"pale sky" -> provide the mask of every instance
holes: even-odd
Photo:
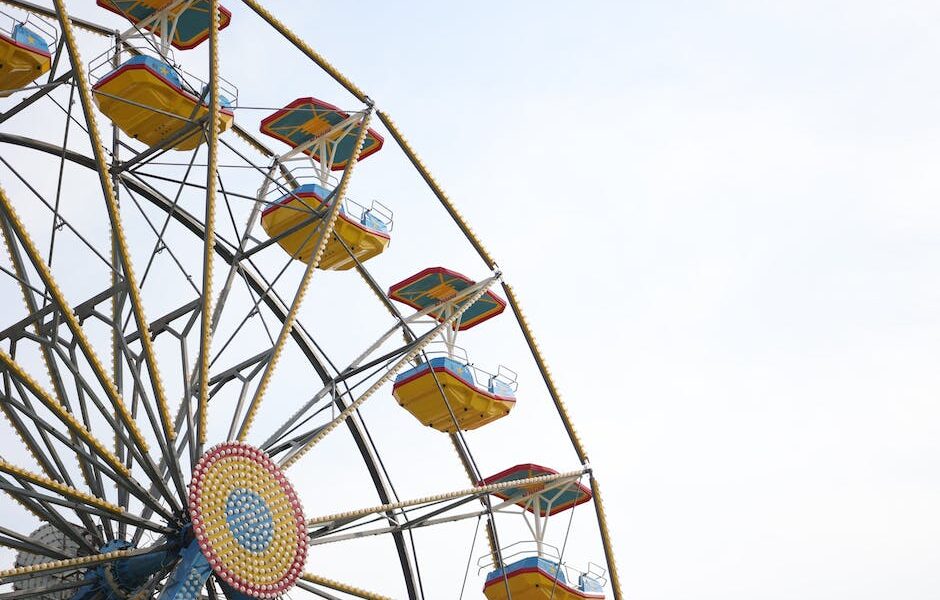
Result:
[[[268,0],[267,4],[391,114],[492,252],[524,305],[602,483],[625,596],[635,600],[940,599],[940,410],[938,403],[940,218],[940,121],[937,117],[940,6],[925,1],[500,2],[466,4],[358,2],[352,5]],[[397,214],[392,248],[369,265],[385,287],[427,266],[442,264],[479,279],[487,274],[389,139],[384,151],[359,166],[352,196],[381,198]],[[492,429],[467,435],[486,472],[528,461],[566,470],[577,466],[509,313],[463,338],[481,367],[505,363],[521,373],[518,410]],[[360,107],[245,8],[232,2],[233,23],[223,34],[223,73],[240,88],[238,122],[250,130],[273,108],[310,94],[351,110]],[[400,414],[386,393],[362,409],[406,497],[461,487],[466,481],[448,444]],[[295,479],[310,515],[375,504],[344,430]],[[418,538],[430,598],[457,598],[467,559],[486,553],[471,524]],[[343,359],[351,358],[388,324],[382,312],[361,318],[358,303],[338,310],[345,323],[360,326],[354,345],[321,310],[352,284],[333,273],[316,280],[301,320],[334,336],[326,344]],[[400,597],[389,542],[311,556],[310,570]],[[591,510],[577,509],[569,557],[574,563],[603,562]],[[72,0],[75,13],[122,27],[116,16]],[[481,597],[482,577],[473,568],[465,597]],[[179,58],[203,74],[200,49]],[[298,382],[282,382],[282,393],[304,396]],[[552,529],[563,536],[567,518]],[[375,571],[362,572],[363,555]],[[86,42],[104,51],[100,37]]]

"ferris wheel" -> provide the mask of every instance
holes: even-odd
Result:
[[[22,0],[2,0],[0,15],[0,233],[8,255],[0,264],[0,353],[2,432],[0,489],[12,502],[0,509],[0,600],[243,599],[280,597],[558,599],[622,597],[597,479],[513,289],[494,259],[386,112],[257,0],[243,0],[242,13],[220,6],[216,0],[97,0],[97,18],[71,16],[63,0],[45,6]],[[394,199],[356,200],[354,172],[365,172],[390,152],[399,152],[437,202],[435,209],[457,226],[452,241],[477,254],[476,272],[438,266],[446,252],[417,268],[396,264],[396,252],[410,242],[397,237]],[[221,42],[239,18],[253,19],[342,87],[342,94],[315,89],[272,106],[256,106],[260,88],[276,83],[236,71],[220,74]],[[534,465],[528,443],[512,444],[528,427],[517,408],[540,397],[561,434],[549,440],[577,458],[568,464]],[[497,323],[517,325],[537,377],[523,382],[512,367],[478,367],[463,345],[499,350]],[[576,511],[588,511],[591,536],[583,546],[592,556],[573,556],[568,548]],[[327,549],[344,548],[355,581],[322,570]],[[479,436],[499,428],[498,469],[479,461]],[[409,455],[408,478],[429,494],[401,494],[394,455]],[[442,530],[436,542],[421,544],[416,534]],[[348,306],[366,306],[373,312],[346,319]],[[244,127],[242,115],[261,112],[257,126]],[[456,566],[438,581],[432,575],[443,564]],[[339,476],[348,488],[327,482],[326,470]],[[363,481],[371,501],[353,491]],[[499,364],[486,351],[481,364]]]

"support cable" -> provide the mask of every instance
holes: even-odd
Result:
[[[469,554],[461,589],[459,600],[463,598],[470,569],[474,550],[479,531],[481,520],[482,522],[482,516],[478,517],[472,542],[471,542]]]
[[[578,505],[577,503],[571,507],[569,519],[561,550],[559,554],[558,571],[553,579],[553,583],[551,593],[549,600],[554,600],[558,582],[558,575],[564,567],[564,558],[573,522],[574,513]]]

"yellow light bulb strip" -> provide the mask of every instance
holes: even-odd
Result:
[[[565,428],[582,464],[587,464],[589,461],[587,453],[575,428],[560,394],[556,386],[550,370],[546,363],[526,317],[519,304],[513,289],[510,285],[504,282],[502,286],[528,345],[550,394]]]
[[[391,600],[391,598],[386,596],[370,592],[363,589],[334,580],[309,573],[304,573],[301,577],[302,580],[353,596],[367,600]]]
[[[592,473],[590,480],[596,515],[598,520],[601,537],[609,570],[610,581],[616,598],[622,597],[622,591],[612,545],[610,539],[606,515],[599,484]]]
[[[28,390],[67,427],[69,431],[74,433],[83,441],[117,473],[126,477],[130,477],[131,473],[123,463],[100,441],[90,433],[80,421],[45,390],[8,354],[0,348],[0,365],[11,373],[14,377],[21,381]]]
[[[61,483],[47,477],[17,466],[0,458],[0,471],[21,479],[38,486],[57,493],[63,497],[95,507],[117,516],[122,516],[123,510],[118,506],[91,494]]]
[[[219,135],[222,127],[219,82],[219,30],[220,24],[218,0],[209,0],[209,60],[210,66],[209,83],[208,146],[203,265],[201,328],[201,339],[199,361],[199,384],[197,418],[197,439],[200,450],[205,443],[207,436],[207,417],[208,407],[210,351],[212,335],[212,296],[217,176]]]
[[[359,133],[355,143],[354,150],[345,168],[338,188],[334,191],[331,207],[320,232],[316,249],[308,263],[289,310],[285,318],[269,359],[249,406],[237,437],[238,441],[244,441],[247,437],[291,331],[315,270],[321,259],[337,222],[341,205],[350,179],[359,159],[371,117],[371,109],[366,111],[359,125]]]
[[[587,468],[556,474],[552,474],[490,484],[404,501],[375,506],[367,508],[308,519],[306,524],[310,526],[359,518],[375,514],[380,514],[415,506],[434,503],[471,496],[478,496],[504,490],[509,488],[545,485],[560,481],[567,480],[575,481],[587,472]]]
[[[49,572],[70,569],[78,569],[119,559],[142,553],[129,550],[118,550],[110,552],[68,559],[54,561],[4,570],[0,571],[0,583],[8,583],[8,580],[26,575],[36,575]]]
[[[22,263],[14,258],[14,241],[7,222],[3,219],[0,223],[0,237],[9,259],[14,268],[17,277],[21,300],[28,314],[34,313],[37,307],[32,295]],[[37,455],[33,444],[27,442],[27,436],[17,425],[5,403],[1,408],[6,419],[21,441],[26,446],[36,463],[46,475],[52,478],[57,478],[57,474],[51,472],[48,461],[41,461]],[[40,353],[48,381],[52,387],[55,399],[61,404],[63,399],[53,383],[54,358],[46,345],[40,344]],[[81,458],[77,457],[81,474],[86,485],[91,488],[93,475],[87,463]],[[41,334],[38,322],[34,322],[32,328],[37,337]],[[79,444],[78,439],[70,429],[69,434],[72,444]]]
[[[497,264],[495,260],[490,254],[472,228],[425,165],[421,159],[387,113],[383,111],[377,111],[378,117],[392,135],[396,142],[431,190],[457,225],[485,263],[491,270],[495,270]]]

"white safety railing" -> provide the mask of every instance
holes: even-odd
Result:
[[[582,587],[582,578],[596,585],[598,589],[603,589],[607,584],[607,570],[593,562],[589,562],[585,569],[575,567],[561,560],[561,554],[558,548],[550,544],[542,543],[540,552],[539,545],[535,540],[525,540],[500,548],[500,555],[503,565],[507,567],[526,558],[542,558],[558,566],[563,573],[567,584],[572,587]],[[496,570],[493,556],[488,553],[479,558],[477,562],[478,574],[483,572]]]
[[[105,51],[89,60],[87,68],[90,81],[93,84],[109,74],[116,68],[113,63],[114,49],[112,48]],[[165,55],[160,54],[157,50],[148,46],[144,46],[124,44],[128,51],[122,54],[122,63],[134,55],[141,55],[148,56],[167,64],[180,76],[179,70],[175,67],[176,62],[172,50]]]
[[[312,171],[313,167],[303,166],[290,169],[291,181],[283,173],[277,173],[274,178],[275,182],[269,186],[263,200],[266,208],[275,204],[291,194],[301,185],[314,183],[323,187],[319,178],[304,171]],[[394,214],[392,210],[378,200],[374,200],[367,206],[353,199],[347,195],[343,199],[343,209],[348,217],[364,225],[369,226],[368,220],[373,219],[383,224],[386,233],[390,233],[394,226]],[[338,178],[331,175],[328,184],[332,184],[332,189],[338,188]],[[316,203],[308,203],[311,209],[317,209]]]
[[[26,13],[25,19],[18,18],[0,9],[0,32],[8,37],[13,38],[13,30],[18,25],[22,25],[44,36],[44,40],[52,50],[57,45],[58,39],[58,30],[50,23],[32,13]]]
[[[437,357],[442,357],[451,358],[472,367],[467,350],[460,346],[453,345],[448,349],[447,344],[443,341],[435,340],[428,344],[424,353],[429,359]]]
[[[507,386],[514,394],[518,388],[517,373],[500,364],[495,374],[479,367],[472,363],[466,350],[462,347],[454,345],[449,346],[445,341],[437,340],[429,343],[425,352],[428,358],[443,357],[451,358],[466,365],[471,371],[476,385],[486,386],[495,381]],[[415,366],[419,365],[416,361]]]
[[[162,53],[155,48],[145,45],[132,45],[126,42],[124,46],[130,50],[125,60],[133,55],[141,55],[148,56],[168,65],[179,78],[183,90],[199,99],[204,103],[208,103],[208,97],[203,97],[204,91],[207,95],[208,81],[181,68],[176,61],[172,49]],[[93,85],[114,70],[113,59],[114,53],[113,49],[109,49],[89,61],[88,66],[89,79]],[[223,77],[219,77],[219,85],[220,95],[225,99],[224,108],[237,108],[239,92],[237,87]]]

